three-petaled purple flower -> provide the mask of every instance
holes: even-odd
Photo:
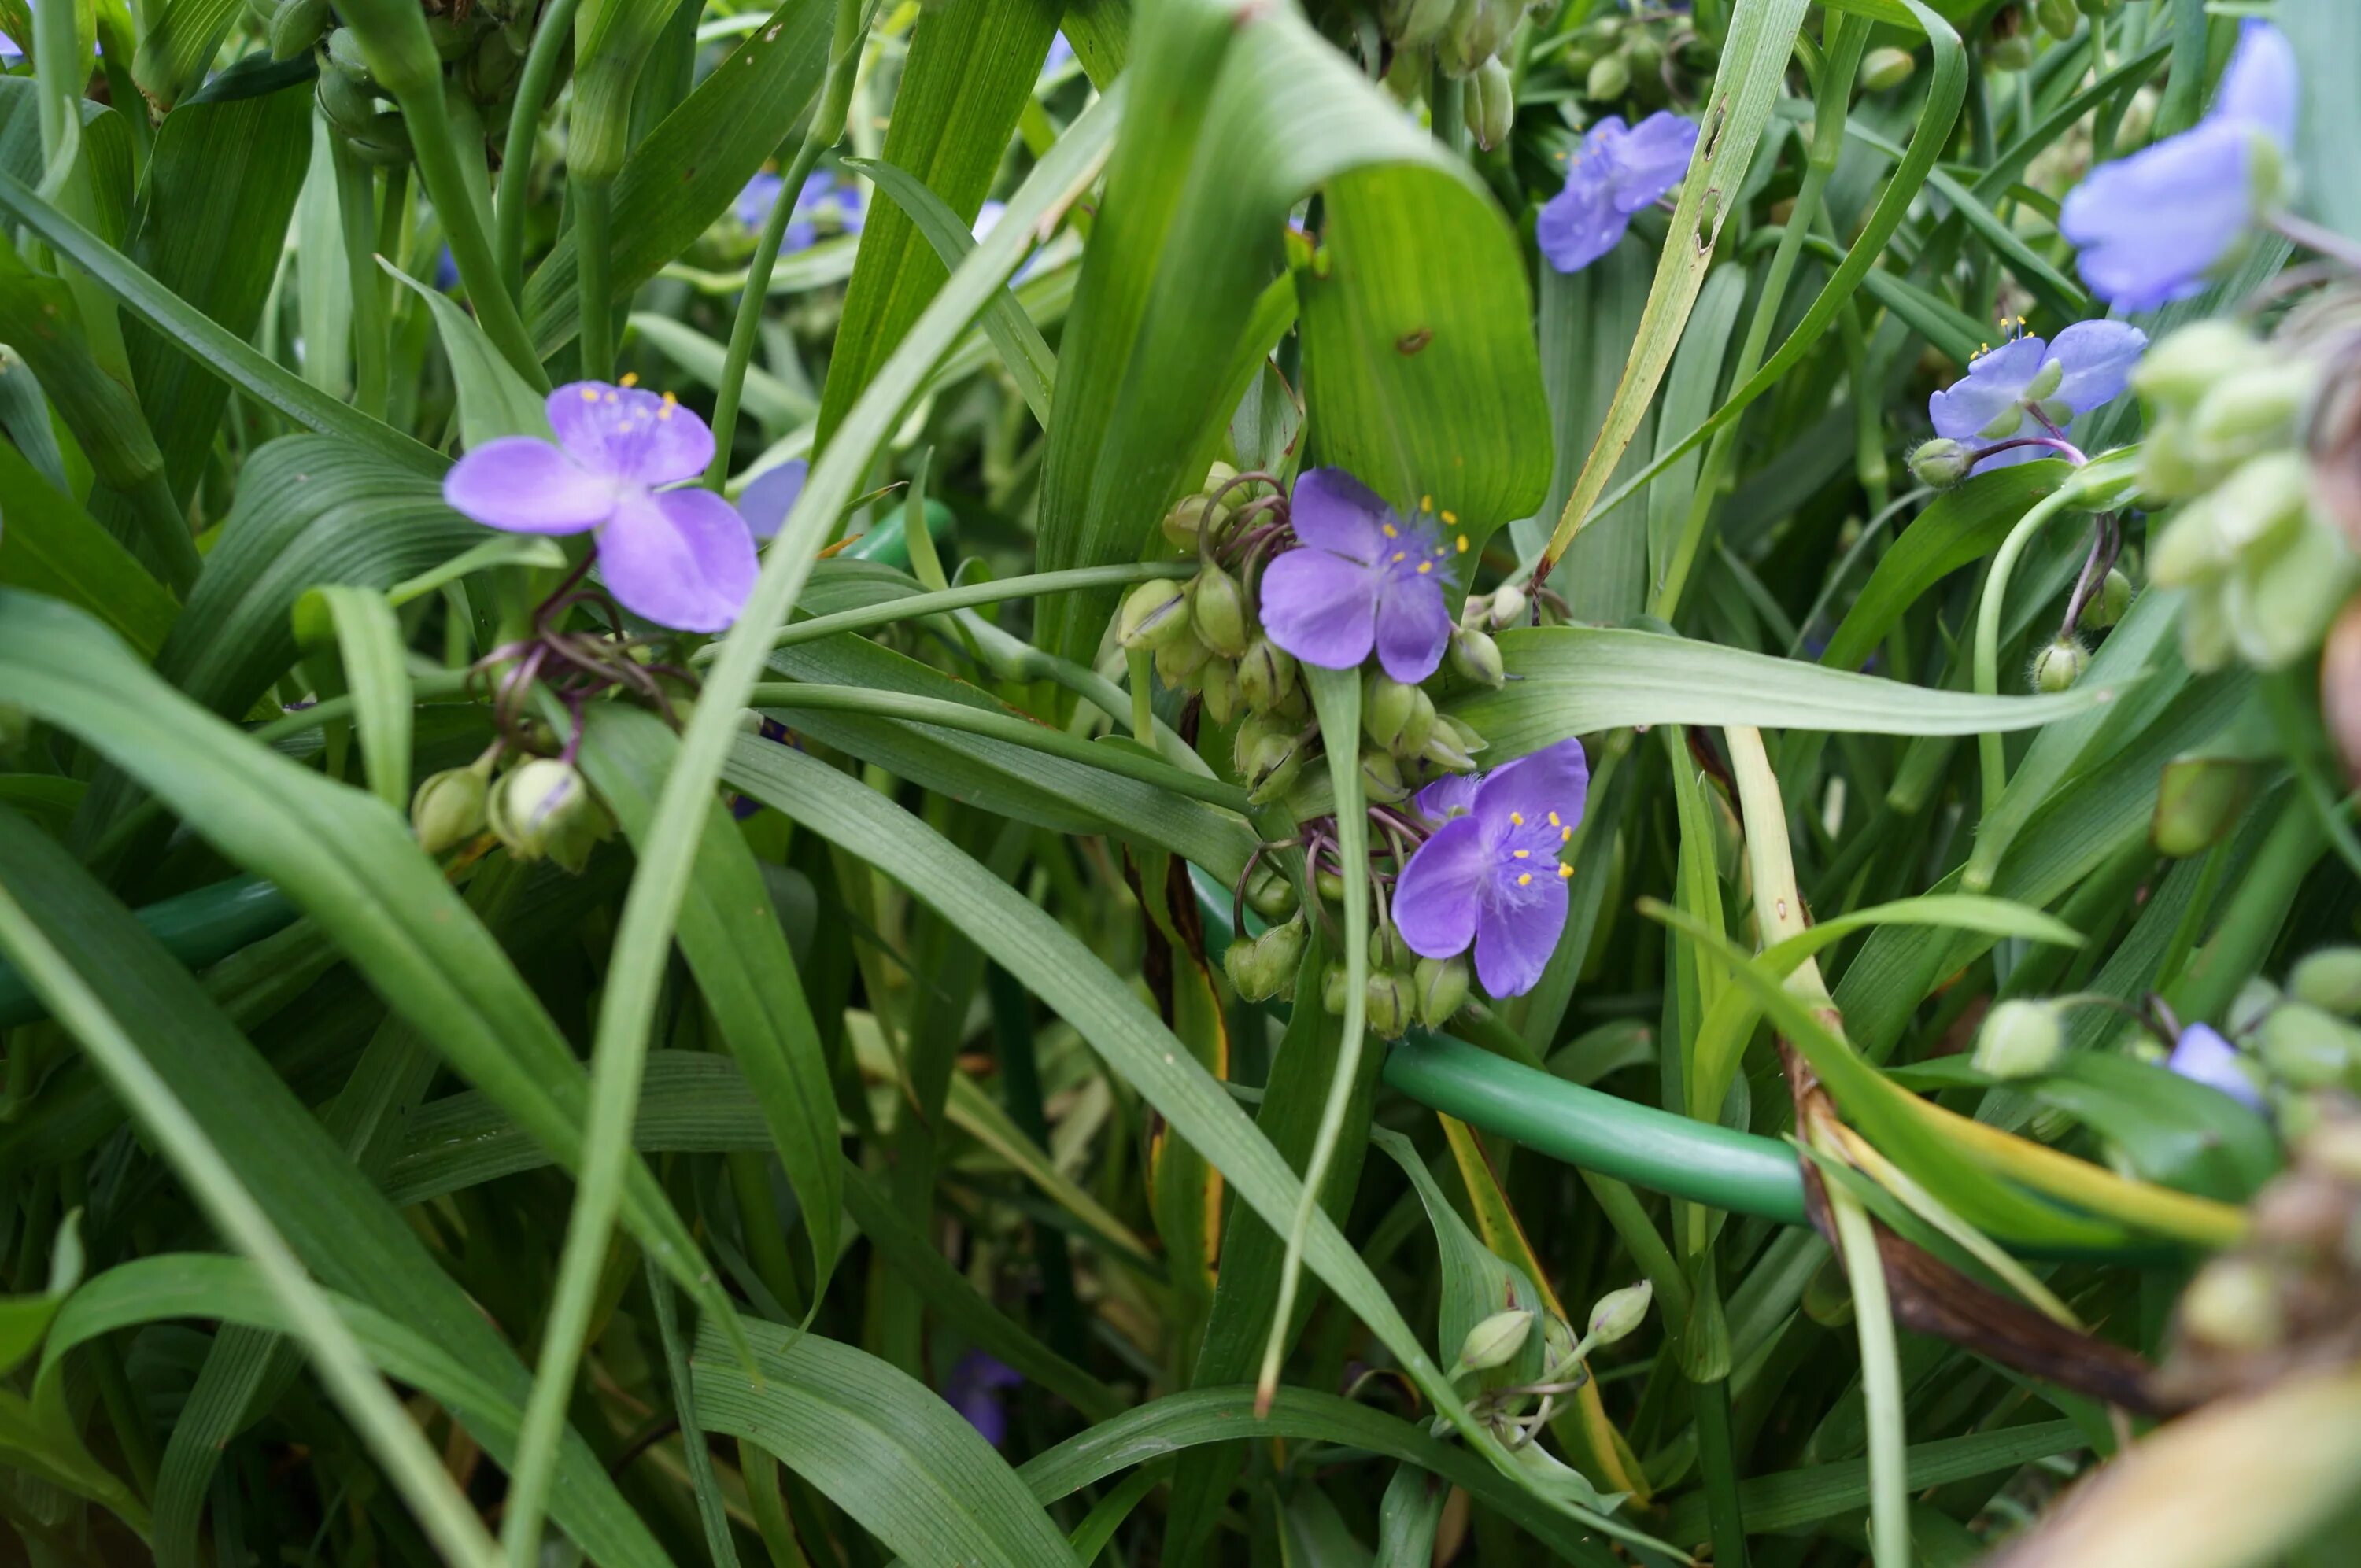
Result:
[[[2096,320],[2070,324],[2052,343],[2030,334],[2011,340],[1971,359],[1967,376],[1930,398],[1929,412],[1938,435],[1971,444],[2021,440],[2035,443],[2063,431],[2074,417],[2118,398],[2148,340],[2140,329],[2121,322]],[[1978,473],[2059,454],[2040,444],[2025,444],[1986,456],[1970,471]]]
[[[994,1447],[1004,1446],[1007,1434],[1007,1418],[1002,1393],[1023,1385],[1023,1376],[984,1351],[970,1350],[960,1359],[945,1380],[941,1395]]]
[[[2285,36],[2268,23],[2248,19],[2207,116],[2194,127],[2094,170],[2065,197],[2059,229],[2080,251],[2079,269],[2096,292],[2119,310],[2147,311],[2196,293],[2234,250],[2250,223],[2279,195],[2279,167],[2293,143],[2299,87],[2294,50]]]
[[[863,214],[860,187],[824,170],[809,173],[800,189],[782,236],[781,251],[788,255],[809,248],[819,237],[818,219],[829,219],[841,233],[857,234],[862,229]],[[748,229],[761,229],[770,215],[784,192],[784,179],[774,171],[762,170],[751,179],[732,205],[736,218]]]
[[[2242,1057],[2235,1046],[2216,1030],[2202,1023],[2184,1025],[2165,1065],[2176,1074],[2215,1089],[2258,1111],[2264,1107],[2263,1096],[2255,1080],[2241,1065]]]
[[[759,573],[752,538],[737,511],[723,499],[698,487],[658,491],[655,488],[699,476],[713,455],[716,439],[703,421],[668,395],[595,382],[577,382],[551,392],[546,406],[556,443],[528,436],[501,437],[467,453],[445,477],[443,495],[453,508],[478,522],[508,532],[566,535],[597,529],[599,566],[608,588],[623,607],[649,621],[686,631],[717,632],[735,620]]]
[[[1416,799],[1420,814],[1441,824],[1402,868],[1393,898],[1392,919],[1406,945],[1423,958],[1450,959],[1474,945],[1476,972],[1486,991],[1497,999],[1521,994],[1537,983],[1562,935],[1570,904],[1565,883],[1573,869],[1559,857],[1584,816],[1588,781],[1587,759],[1579,740],[1570,739],[1478,776],[1451,775],[1428,785]]]
[[[1356,668],[1375,650],[1388,676],[1407,685],[1422,682],[1441,665],[1453,629],[1443,586],[1452,581],[1451,551],[1423,510],[1416,521],[1404,521],[1385,500],[1341,468],[1308,470],[1298,480],[1290,500],[1290,521],[1300,546],[1278,555],[1263,573],[1259,590],[1261,620],[1271,641],[1307,664],[1331,670]]]
[[[1630,129],[1620,116],[1610,116],[1593,126],[1569,160],[1565,187],[1542,208],[1535,236],[1542,253],[1560,273],[1577,272],[1607,254],[1623,237],[1632,214],[1654,203],[1683,179],[1698,138],[1697,125],[1667,111],[1658,111]]]

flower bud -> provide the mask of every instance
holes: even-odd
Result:
[[[1482,149],[1488,150],[1505,141],[1513,125],[1513,79],[1507,66],[1496,56],[1480,64],[1467,83],[1463,101],[1466,126]]]
[[[2030,38],[2020,32],[2010,37],[1988,39],[1984,52],[1987,64],[1993,71],[2015,72],[2025,71],[2033,64],[2034,48]]]
[[[1248,644],[1238,663],[1237,677],[1240,693],[1249,709],[1257,714],[1270,715],[1296,693],[1300,670],[1294,657],[1269,641],[1268,638],[1257,635]]]
[[[1175,689],[1195,686],[1197,673],[1205,666],[1212,652],[1191,629],[1185,627],[1180,634],[1163,641],[1154,648],[1152,657],[1154,667],[1165,685]]]
[[[1521,1352],[1531,1336],[1535,1314],[1526,1309],[1513,1308],[1485,1318],[1467,1332],[1458,1353],[1455,1372],[1483,1371],[1505,1365]]]
[[[594,844],[604,835],[603,815],[578,772],[570,764],[553,759],[534,758],[509,771],[491,787],[487,803],[487,823],[512,855],[525,861],[546,857],[570,872],[581,871]]]
[[[2268,359],[2267,352],[2248,330],[2226,319],[2210,318],[2179,328],[2149,345],[2128,375],[2131,389],[2163,410],[2190,411],[2217,381]]]
[[[2005,999],[1993,1006],[1979,1030],[1971,1063],[1979,1071],[2002,1080],[2037,1076],[2052,1069],[2064,1053],[2064,1034],[2057,1007],[2046,1002]]]
[[[1416,1019],[1430,1027],[1440,1028],[1457,1013],[1467,998],[1470,984],[1468,968],[1464,958],[1421,959],[1412,973]]]
[[[1408,978],[1393,970],[1375,970],[1369,975],[1365,991],[1366,1022],[1368,1031],[1384,1039],[1399,1038],[1412,1019],[1411,987]]]
[[[284,0],[270,11],[266,35],[272,58],[277,60],[291,60],[310,49],[321,38],[332,18],[328,0]]]
[[[2150,833],[2151,843],[2160,855],[2182,859],[2211,848],[2242,814],[2256,784],[2253,764],[2238,759],[2191,757],[2174,760],[2163,768]]]
[[[1543,1313],[1544,1377],[1551,1381],[1561,1381],[1576,1367],[1579,1353],[1577,1340],[1571,1324],[1553,1312]]]
[[[2286,1325],[2275,1282],[2266,1266],[2246,1257],[2222,1256],[2207,1264],[2191,1282],[2179,1303],[2180,1331],[2209,1346],[2235,1352],[2271,1349],[2282,1340]]]
[[[1306,931],[1301,918],[1269,927],[1261,937],[1234,941],[1224,955],[1224,970],[1243,1001],[1260,1002],[1280,995],[1294,981],[1306,938]]]
[[[1463,679],[1493,688],[1505,685],[1504,663],[1497,642],[1484,631],[1464,627],[1455,630],[1449,642],[1448,660],[1452,671]]]
[[[2348,1018],[2361,1016],[2361,947],[2333,947],[2314,950],[2297,963],[2288,977],[2288,993],[2304,1003]]]
[[[1306,749],[1300,736],[1281,733],[1265,733],[1256,741],[1242,768],[1252,804],[1264,805],[1283,796],[1302,771]]]
[[[1531,602],[1526,590],[1518,584],[1504,584],[1490,595],[1487,615],[1490,628],[1496,630],[1526,623]]]
[[[1380,804],[1397,804],[1408,798],[1411,792],[1402,778],[1400,768],[1393,756],[1387,752],[1364,749],[1360,756],[1360,778],[1365,799]]]
[[[1125,649],[1157,649],[1186,634],[1190,629],[1190,610],[1182,585],[1166,578],[1140,584],[1126,597],[1119,613],[1117,624],[1118,641]]]
[[[1653,1299],[1653,1283],[1644,1280],[1600,1297],[1590,1310],[1586,1339],[1591,1348],[1614,1343],[1631,1333],[1643,1321]]]
[[[1468,772],[1475,768],[1475,753],[1484,748],[1480,740],[1471,746],[1467,742],[1473,733],[1465,725],[1449,716],[1438,714],[1426,744],[1420,754],[1422,760],[1450,772]]]
[[[1944,488],[1957,484],[1966,477],[1971,464],[1968,449],[1957,440],[1939,437],[1926,442],[1915,450],[1908,460],[1911,470],[1919,482],[1934,488]]]
[[[1623,56],[1619,53],[1603,56],[1591,66],[1586,81],[1585,96],[1592,102],[1611,103],[1620,100],[1630,87],[1631,71]]]
[[[1372,744],[1386,751],[1393,751],[1413,718],[1419,689],[1396,681],[1380,672],[1373,672],[1365,682],[1362,707],[1363,731]]]
[[[1249,624],[1242,591],[1235,578],[1216,565],[1206,565],[1190,587],[1191,619],[1199,639],[1214,653],[1232,661],[1245,654],[1249,640]]]
[[[2070,637],[2060,637],[2044,648],[2034,659],[2031,680],[2038,692],[2054,695],[2070,689],[2090,664],[2090,653],[2078,639]]]
[[[1916,60],[1909,50],[1893,47],[1884,47],[1871,50],[1863,57],[1858,74],[1859,86],[1865,92],[1879,93],[1890,91],[1905,83],[1915,72]]]
[[[2267,360],[2220,377],[2200,398],[2190,411],[2187,434],[2198,461],[2209,463],[2235,463],[2290,443],[2319,381],[2318,368],[2307,359]]]
[[[1204,714],[1216,725],[1228,725],[1236,715],[1241,701],[1235,666],[1222,659],[1211,659],[1199,670],[1199,688],[1202,696]]]
[[[2034,14],[2041,27],[2060,42],[2071,40],[2079,25],[2078,11],[2073,0],[2036,0]]]
[[[424,779],[414,793],[410,811],[414,831],[423,852],[435,856],[481,833],[486,828],[489,767],[470,766],[442,771]]]
[[[2099,589],[2085,603],[2078,623],[2082,630],[2094,632],[2103,630],[2118,623],[2127,611],[2133,596],[2133,588],[2128,577],[2118,568],[2110,567]]]
[[[2340,1080],[2353,1064],[2361,1036],[2352,1026],[2328,1012],[2296,1001],[2275,1007],[2265,1019],[2260,1034],[2258,1056],[2273,1078],[2300,1088],[2320,1088]]]
[[[1342,1016],[1345,1009],[1346,992],[1349,981],[1348,972],[1344,965],[1332,962],[1325,967],[1323,976],[1322,1003],[1324,1012],[1333,1016]]]
[[[1283,920],[1296,912],[1301,902],[1294,883],[1284,874],[1272,868],[1262,868],[1248,880],[1246,892],[1247,906],[1268,921]]]
[[[1233,508],[1226,499],[1218,507],[1213,506],[1212,496],[1235,477],[1235,470],[1227,464],[1217,462],[1213,465],[1202,491],[1183,498],[1164,516],[1161,525],[1165,536],[1173,543],[1186,550],[1198,550],[1203,530],[1217,527],[1230,516]]]

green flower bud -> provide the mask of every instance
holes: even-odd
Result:
[[[1486,60],[1468,81],[1463,98],[1464,122],[1479,147],[1488,151],[1505,141],[1514,123],[1513,82],[1508,67],[1497,57]]]
[[[1585,97],[1598,103],[1611,103],[1620,99],[1630,87],[1631,71],[1620,53],[1604,56],[1592,65],[1586,78]]]
[[[1488,628],[1495,630],[1526,623],[1530,601],[1524,589],[1517,584],[1504,584],[1487,598],[1471,597],[1462,619],[1464,624],[1471,628]]]
[[[427,13],[424,17],[428,38],[439,59],[446,64],[459,60],[471,53],[489,19],[482,11],[469,10],[463,21],[456,10],[450,14],[441,15]]]
[[[1293,881],[1277,870],[1266,867],[1258,870],[1248,881],[1246,892],[1247,905],[1267,920],[1275,921],[1283,920],[1297,911],[1301,902]]]
[[[1126,598],[1118,614],[1117,640],[1125,649],[1157,649],[1188,633],[1191,619],[1183,586],[1165,578],[1139,584]]]
[[[321,38],[332,18],[329,0],[287,0],[271,10],[265,34],[273,60],[285,60],[293,59],[310,49]]]
[[[1422,959],[1412,972],[1417,1020],[1430,1027],[1440,1028],[1457,1013],[1467,998],[1470,983],[1467,964],[1463,958]]]
[[[333,70],[363,91],[377,92],[380,86],[363,52],[358,38],[349,27],[340,27],[328,31],[325,47],[326,59],[322,62],[323,71]]]
[[[580,872],[596,842],[605,836],[604,812],[592,798],[586,782],[572,765],[553,759],[534,758],[509,771],[492,787],[487,801],[487,823],[514,857],[527,861],[546,857],[570,872]]]
[[[2314,950],[2297,963],[2288,977],[2288,993],[2305,1003],[2347,1018],[2361,1016],[2361,947],[2333,947]]]
[[[2036,0],[2034,10],[2036,18],[2044,30],[2060,42],[2071,40],[2079,26],[2079,16],[2074,0]]]
[[[1653,1283],[1645,1280],[1605,1295],[1594,1304],[1589,1313],[1586,1342],[1590,1348],[1614,1343],[1631,1333],[1643,1321],[1653,1299]]]
[[[1471,745],[1473,731],[1451,716],[1438,714],[1427,742],[1420,754],[1422,760],[1449,772],[1466,772],[1474,770],[1476,753],[1485,748],[1479,738]]]
[[[2035,658],[2032,668],[2032,681],[2037,690],[2046,694],[2059,694],[2070,689],[2090,664],[2090,653],[2078,639],[2061,636],[2045,647]]]
[[[1949,488],[1966,477],[1971,464],[1968,447],[1955,440],[1938,437],[1926,442],[1915,450],[1908,460],[1911,470],[1919,482],[1938,488]]]
[[[2031,39],[2021,33],[2005,38],[1988,39],[1984,50],[1986,61],[1992,70],[2006,72],[2023,71],[2032,65],[2035,52]]]
[[[1455,1372],[1484,1371],[1505,1365],[1521,1351],[1532,1333],[1535,1313],[1519,1307],[1496,1313],[1479,1321],[1466,1333],[1458,1353]]]
[[[2221,1256],[2207,1264],[2191,1281],[2180,1301],[2180,1325],[2183,1332],[2208,1345],[2235,1353],[2268,1350],[2280,1343],[2287,1327],[2275,1280],[2265,1265],[2245,1257]]]
[[[1340,905],[1344,896],[1344,883],[1341,874],[1337,872],[1323,869],[1316,872],[1313,878],[1316,894],[1324,904]]]
[[[1164,536],[1178,547],[1192,552],[1201,548],[1201,536],[1206,528],[1216,525],[1228,516],[1230,509],[1225,506],[1214,510],[1206,496],[1191,495],[1181,498],[1165,515],[1160,524]]]
[[[1342,1016],[1345,1011],[1349,976],[1345,965],[1331,962],[1323,970],[1322,999],[1323,1011],[1333,1016]]]
[[[1204,714],[1216,725],[1228,725],[1235,716],[1240,705],[1240,694],[1235,667],[1224,660],[1213,659],[1208,661],[1198,673],[1199,689],[1202,695]]]
[[[2310,361],[2299,359],[2257,364],[2224,376],[2205,391],[2191,411],[2186,436],[2194,444],[2197,461],[2212,463],[2233,463],[2293,442],[2299,422],[2319,381],[2318,367]]]
[[[1235,941],[1224,955],[1224,969],[1241,998],[1248,1002],[1259,1002],[1279,996],[1294,981],[1306,939],[1306,930],[1301,918],[1269,927],[1261,937]]]
[[[1300,671],[1294,657],[1269,641],[1268,638],[1258,635],[1250,641],[1238,663],[1237,677],[1240,692],[1248,708],[1257,714],[1271,714],[1297,693]]]
[[[2081,630],[2093,632],[2103,630],[2118,623],[2128,610],[2134,591],[2128,577],[2118,568],[2110,568],[2098,590],[2084,604],[2079,623]]]
[[[1456,675],[1476,684],[1498,689],[1505,684],[1504,662],[1497,643],[1490,636],[1480,630],[1462,627],[1454,631],[1449,646],[1448,659],[1451,669]]]
[[[1209,564],[1199,574],[1190,587],[1191,611],[1197,636],[1212,652],[1226,659],[1235,660],[1244,654],[1249,642],[1249,624],[1243,594],[1235,578],[1217,565]]]
[[[1365,749],[1360,755],[1360,775],[1364,795],[1367,800],[1381,804],[1397,804],[1408,798],[1411,791],[1404,782],[1395,758],[1388,752]]]
[[[1579,1345],[1572,1325],[1554,1312],[1543,1314],[1544,1376],[1549,1381],[1561,1381],[1575,1369],[1578,1360]]]
[[[1249,791],[1249,801],[1256,805],[1265,805],[1284,795],[1302,772],[1307,748],[1299,735],[1269,733],[1257,740],[1243,770]]]
[[[2160,855],[2182,859],[2211,848],[2240,817],[2255,785],[2253,765],[2241,760],[2200,757],[2177,759],[2162,770],[2158,796],[2151,822],[2150,841]]]
[[[1628,70],[1634,81],[1644,82],[1659,71],[1663,64],[1664,51],[1661,44],[1653,35],[1643,32],[1636,35],[1628,42],[1623,52]]]
[[[487,825],[489,764],[445,770],[423,779],[414,793],[410,814],[421,849],[434,856],[478,836]]]
[[[1890,91],[1905,83],[1915,72],[1915,56],[1908,50],[1893,47],[1884,47],[1871,50],[1863,57],[1858,74],[1859,86],[1865,92],[1879,93]]]
[[[2194,455],[2194,443],[2187,433],[2188,413],[2169,409],[2158,411],[2141,445],[2137,479],[2140,492],[2151,505],[2197,496],[2220,480],[2222,466],[2201,462]]]
[[[2225,318],[2209,318],[2178,329],[2148,346],[2128,376],[2131,388],[2161,409],[2188,412],[2220,379],[2268,360],[2268,353],[2247,329]]]
[[[2361,1033],[2331,1013],[2298,1001],[2275,1007],[2263,1021],[2259,1044],[2260,1059],[2274,1078],[2302,1089],[2321,1088],[2342,1080],[2354,1062],[2361,1040]]]
[[[1368,976],[1365,994],[1366,1024],[1369,1032],[1384,1039],[1399,1038],[1412,1019],[1414,1010],[1409,978],[1392,970],[1376,970]]]
[[[2004,1080],[2037,1076],[2051,1070],[2064,1053],[2064,1033],[2058,1008],[2047,1002],[2011,999],[1999,1002],[1989,1012],[1978,1032],[1971,1064],[1979,1071]]]
[[[1365,681],[1361,711],[1364,732],[1371,743],[1389,751],[1394,751],[1406,728],[1411,721],[1419,692],[1417,687],[1394,681],[1381,672],[1372,672]]]
[[[464,69],[465,84],[471,97],[483,105],[496,103],[507,96],[520,73],[524,57],[523,51],[503,28],[488,32],[469,58]]]
[[[1212,656],[1211,649],[1190,629],[1185,629],[1181,634],[1165,641],[1155,647],[1151,659],[1159,675],[1168,686],[1177,689],[1195,686],[1200,671]]]

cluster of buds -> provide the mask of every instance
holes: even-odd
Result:
[[[570,872],[580,872],[596,845],[612,834],[613,822],[571,760],[529,756],[494,777],[494,765],[502,748],[498,742],[472,764],[434,773],[421,783],[412,800],[412,827],[422,849],[433,856],[470,844],[489,830],[518,861],[549,859]]]
[[[2029,69],[2035,60],[2035,27],[2062,43],[2074,38],[2087,19],[2104,19],[2119,12],[2125,0],[2024,0],[2003,5],[1993,16],[1982,40],[1982,51],[1988,66],[1994,71],[2019,71]]]
[[[1554,1312],[1516,1306],[1480,1320],[1466,1332],[1450,1369],[1452,1377],[1477,1386],[1470,1407],[1510,1449],[1522,1451],[1555,1414],[1560,1401],[1581,1389],[1590,1378],[1584,1361],[1592,1353],[1628,1337],[1642,1323],[1653,1300],[1653,1286],[1645,1281],[1608,1293],[1594,1303],[1578,1337],[1572,1325]]]
[[[1488,62],[1495,63],[1528,12],[1537,8],[1537,0],[1381,0],[1378,16],[1380,30],[1398,54],[1428,57],[1451,78],[1468,78]]]
[[[2134,374],[2131,384],[2150,402],[2153,417],[2142,448],[2141,489],[2151,499],[2182,503],[2153,543],[2147,566],[2156,583],[2190,590],[2180,624],[2184,655],[2192,668],[2211,671],[2236,658],[2262,669],[2279,669],[2316,649],[2356,577],[2354,554],[2323,503],[2312,463],[2301,444],[2306,419],[2323,383],[2323,365],[2283,331],[2280,339],[2266,344],[2235,323],[2216,320],[2186,326],[2154,345]]]
[[[2220,1036],[2235,1058],[2224,1058],[2255,1091],[2252,1102],[2273,1109],[2283,1129],[2296,1131],[2317,1121],[2326,1106],[2361,1091],[2361,948],[2335,947],[2312,951],[2290,970],[2282,987],[2259,977],[2249,982],[2234,1003]],[[2238,1084],[2225,1080],[2223,1086],[2235,1092]]]
[[[1563,61],[1569,79],[1578,85],[1583,98],[1606,112],[1623,111],[1637,115],[1695,97],[1694,84],[1711,76],[1719,62],[1719,48],[1697,34],[1686,15],[1666,8],[1648,7],[1630,16],[1610,11],[1594,17],[1570,34]]]
[[[334,26],[327,0],[247,0],[249,12],[278,59],[315,49],[319,68],[316,100],[328,123],[359,159],[381,165],[406,165],[412,156],[406,123],[389,101],[393,95],[365,58],[359,40],[351,27]],[[426,31],[451,93],[477,105],[491,145],[499,145],[532,37],[535,8],[530,5],[491,6],[456,0],[446,6],[424,5]]]

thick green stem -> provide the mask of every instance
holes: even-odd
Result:
[[[375,419],[386,417],[390,376],[388,358],[388,311],[379,271],[375,262],[378,219],[374,177],[340,135],[330,137],[350,296],[356,406]]]
[[[501,280],[441,103],[430,99],[416,104],[401,101],[422,183],[434,207],[470,302],[489,338],[515,370],[536,390],[544,390],[549,383],[517,305]]]
[[[609,265],[610,183],[605,180],[577,176],[569,183],[579,298],[578,355],[580,378],[601,382],[611,378],[614,365],[613,313]]]
[[[733,323],[717,393],[713,423],[717,446],[705,477],[708,488],[719,491],[727,477],[735,423],[779,249],[804,182],[824,152],[841,137],[868,25],[864,0],[839,0],[828,77],[807,132],[787,170],[758,241]]]
[[[1973,658],[1973,678],[1978,695],[1996,696],[1998,644],[2007,587],[2019,557],[2042,525],[2071,504],[2075,493],[2070,485],[2037,501],[2012,530],[1993,559],[1979,605]],[[1981,815],[1988,819],[2007,783],[2004,737],[1989,730],[1979,737],[1982,785]],[[1964,891],[1980,894],[1990,886],[1993,867],[1971,865],[1962,881]]]
[[[496,199],[495,255],[499,275],[512,296],[522,297],[523,232],[533,153],[558,64],[570,40],[577,0],[548,0],[520,74],[504,145],[500,181]]]

